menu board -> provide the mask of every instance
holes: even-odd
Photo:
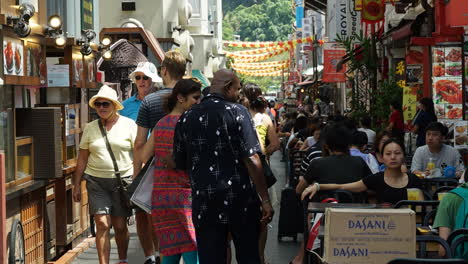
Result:
[[[454,144],[455,148],[460,149],[464,149],[468,148],[468,121],[459,121],[455,123],[454,130]]]
[[[463,116],[463,91],[462,86],[463,84],[462,47],[449,47],[437,46],[432,49],[432,70],[433,98],[435,106],[436,116],[440,119],[460,120]]]

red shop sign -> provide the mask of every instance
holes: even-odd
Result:
[[[337,65],[342,58],[346,55],[346,49],[324,49],[324,63],[323,78],[323,82],[345,82],[346,80],[345,74],[346,70],[346,65],[344,65],[341,71],[337,72]]]
[[[468,8],[467,1],[465,0],[451,0],[446,6],[445,10],[446,18],[446,24],[453,27],[457,27],[468,26]]]

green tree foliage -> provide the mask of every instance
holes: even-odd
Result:
[[[227,1],[225,0],[222,7],[228,2],[223,21],[223,40],[233,40],[233,34],[240,35],[241,41],[282,41],[286,40],[288,35],[293,31],[294,15],[291,0],[265,0],[261,1],[247,0]],[[241,4],[239,5],[235,6],[235,3]],[[236,9],[228,9],[233,7]]]

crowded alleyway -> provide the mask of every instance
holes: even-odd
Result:
[[[269,235],[266,250],[267,261],[268,260],[270,264],[279,264],[288,263],[293,258],[299,247],[303,236],[299,236],[297,242],[285,239],[283,242],[278,242],[277,237],[277,233],[279,214],[279,202],[281,190],[285,185],[286,180],[285,175],[285,162],[281,162],[281,154],[278,150],[271,158],[271,165],[274,172],[278,179],[278,182],[272,187],[276,193],[277,197],[277,201],[274,206],[275,210],[275,216],[270,224]],[[144,263],[144,255],[140,245],[136,231],[136,225],[129,226],[130,234],[130,243],[128,251],[128,260],[130,264],[135,263]],[[93,264],[97,263],[97,253],[94,245],[76,258],[73,264]],[[114,238],[112,241],[110,262],[113,263],[118,262],[117,249]],[[234,258],[232,263],[237,263]]]

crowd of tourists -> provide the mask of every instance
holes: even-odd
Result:
[[[298,196],[319,201],[333,190],[347,190],[360,196],[367,191],[374,193],[376,202],[394,204],[401,200],[407,200],[407,188],[422,188],[421,178],[442,175],[448,167],[454,169],[456,178],[462,178],[465,167],[458,151],[444,143],[448,128],[436,121],[431,100],[421,99],[420,110],[414,122],[414,131],[417,135],[417,149],[410,164],[405,163],[406,149],[402,142],[403,136],[401,112],[397,104],[392,104],[392,113],[384,130],[377,134],[371,129],[371,119],[365,116],[358,123],[340,115],[323,117],[317,103],[307,111],[287,111],[285,106],[279,108],[262,96],[262,89],[254,83],[243,83],[231,70],[221,70],[215,73],[210,86],[201,91],[203,85],[195,78],[185,78],[186,62],[183,56],[175,51],[168,51],[159,69],[149,62],[142,62],[129,77],[136,87],[136,94],[123,102],[119,101],[115,90],[105,85],[89,100],[89,105],[96,110],[99,118],[86,126],[81,139],[77,167],[73,180],[75,186],[73,196],[76,202],[81,200],[80,184],[83,178],[86,182],[89,199],[89,209],[96,225],[96,246],[100,263],[110,263],[110,228],[114,229],[120,263],[128,263],[127,254],[129,242],[128,217],[135,214],[138,235],[147,263],[179,263],[182,258],[185,264],[199,263],[208,264],[230,263],[232,259],[230,246],[233,241],[238,263],[267,263],[264,252],[267,239],[268,225],[274,214],[272,203],[277,200],[267,176],[269,168],[269,157],[281,147],[287,161],[291,154],[298,151],[305,153],[297,180],[290,180],[289,185],[295,187]],[[122,201],[121,183],[129,184],[154,157],[154,168],[151,205],[151,214],[137,208],[135,212]],[[453,203],[461,202],[449,195],[450,201],[441,203],[443,215],[438,213],[434,225],[441,228],[440,237],[445,237],[456,228],[450,216],[454,215]],[[301,249],[291,263],[302,263],[305,252]],[[289,163],[289,174],[297,174]]]

